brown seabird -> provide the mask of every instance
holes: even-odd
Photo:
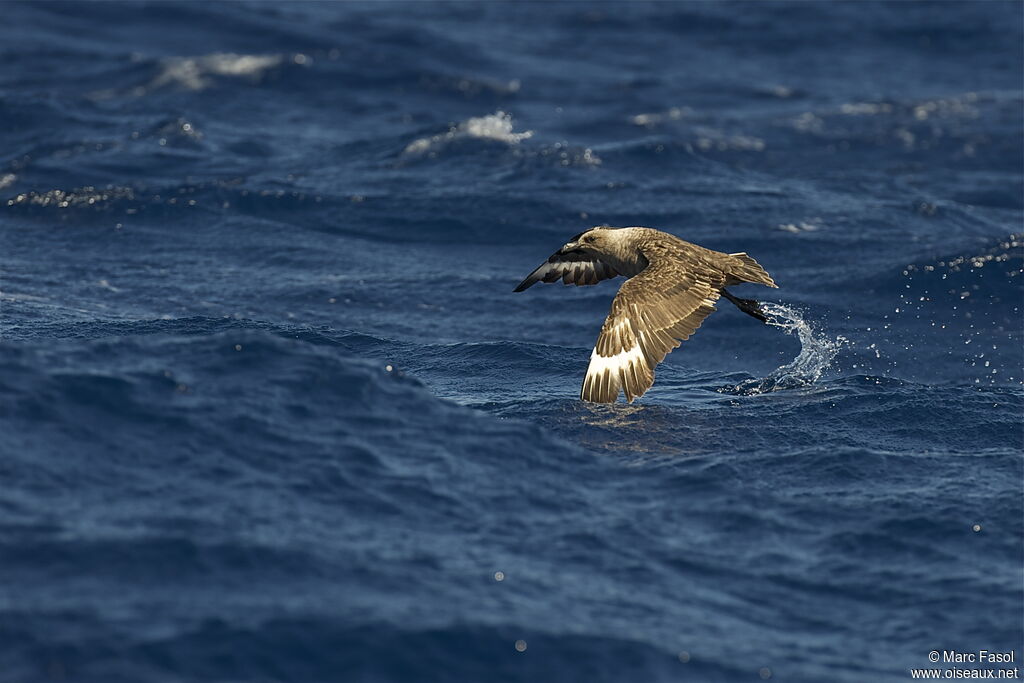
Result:
[[[628,278],[620,288],[594,347],[580,396],[584,401],[614,403],[622,390],[629,402],[644,394],[654,383],[654,369],[668,353],[693,334],[707,315],[716,310],[715,303],[720,294],[746,313],[764,322],[766,318],[756,301],[734,297],[725,287],[747,282],[777,287],[768,273],[752,258],[743,252],[728,254],[707,249],[658,230],[642,227],[613,228],[596,227],[577,235],[551,256],[516,287],[514,292],[521,292],[538,282],[589,285],[621,275]]]

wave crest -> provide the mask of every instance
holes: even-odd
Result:
[[[513,121],[511,115],[503,111],[499,110],[493,114],[480,117],[474,117],[458,124],[451,126],[447,132],[428,137],[417,139],[405,147],[404,154],[413,155],[434,152],[456,140],[464,138],[474,138],[494,140],[514,145],[533,136],[533,131],[527,131],[519,133],[513,132]]]

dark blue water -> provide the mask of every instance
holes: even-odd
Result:
[[[1024,651],[1022,227],[1022,7],[1020,3],[873,3],[727,4],[5,4],[0,36],[0,221],[3,269],[0,362],[0,676],[6,681],[760,681],[905,681],[933,649]],[[764,326],[727,304],[659,368],[655,387],[634,405],[594,406],[576,400],[591,348],[618,284],[510,290],[569,236],[596,224],[652,226],[720,251],[749,251],[782,287],[735,290],[767,301],[773,324]]]

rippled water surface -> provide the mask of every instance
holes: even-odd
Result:
[[[1020,3],[360,4],[244,3],[6,3],[0,34],[0,478],[0,679],[86,681],[903,681],[936,650],[1023,652],[1022,319],[1022,12]],[[511,288],[571,235],[596,224],[652,226],[720,251],[749,251],[781,288],[739,287],[736,294],[763,300],[768,326],[726,304],[660,366],[655,387],[633,405],[597,406],[576,400],[591,348],[617,286]]]

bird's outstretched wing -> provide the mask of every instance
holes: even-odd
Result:
[[[695,271],[677,263],[663,261],[658,265],[653,264],[623,284],[613,302],[592,354],[581,392],[581,399],[593,402],[614,403],[621,390],[630,402],[647,391],[654,382],[654,370],[667,354],[694,333],[706,316],[715,311],[715,303],[724,284],[724,274],[713,269]]]
[[[609,264],[592,255],[585,253],[581,250],[564,253],[558,252],[554,253],[515,288],[513,292],[521,292],[538,282],[553,283],[560,279],[567,285],[571,284],[580,285],[592,285],[602,280],[615,277],[620,274]]]

